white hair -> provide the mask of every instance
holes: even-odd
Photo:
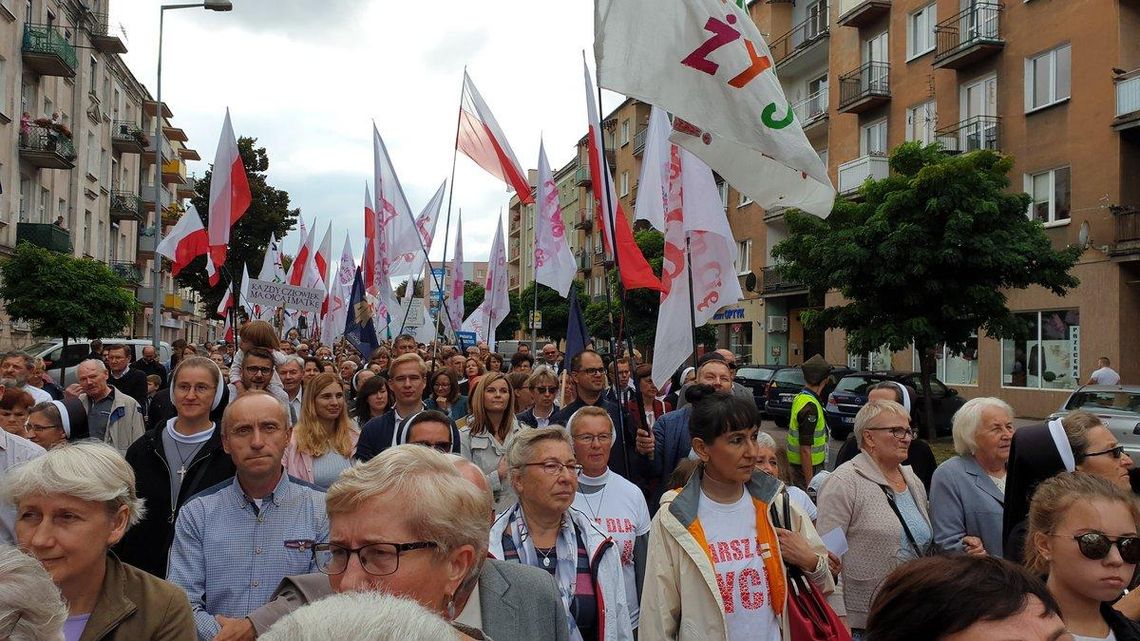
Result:
[[[104,361],[94,358],[93,358],[82,361],[76,368],[86,365],[93,367],[100,372],[108,372],[108,369]]]
[[[135,475],[132,468],[115,448],[107,444],[91,440],[72,444],[67,447],[55,448],[38,457],[10,469],[0,489],[0,496],[4,496],[16,504],[27,496],[59,494],[93,502],[104,502],[113,513],[122,505],[128,508],[128,524],[132,526],[139,522],[145,513],[144,501],[137,496]]]
[[[767,432],[760,431],[757,435],[756,441],[759,447],[763,448],[778,449],[774,438]]]
[[[0,546],[0,634],[6,633],[7,641],[63,641],[62,628],[68,616],[68,609],[59,590],[47,572],[38,561],[13,546]]]
[[[952,433],[955,452],[962,456],[973,455],[977,448],[977,430],[982,427],[983,415],[986,410],[997,410],[1013,418],[1014,413],[1013,408],[1003,400],[993,397],[979,397],[968,401],[954,413],[952,420]]]
[[[416,602],[377,592],[347,592],[320,599],[298,609],[281,619],[259,638],[265,641],[342,641],[349,638],[355,641],[437,641],[458,638],[457,633],[448,623]]]
[[[894,401],[878,400],[867,401],[856,415],[853,429],[858,447],[862,449],[864,445],[865,431],[871,422],[881,414],[890,413],[906,418],[908,425],[910,421],[910,414],[902,405]]]
[[[282,361],[277,367],[278,370],[285,365],[294,364],[303,369],[305,360],[303,358],[294,354],[286,355]]]

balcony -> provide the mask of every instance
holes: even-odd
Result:
[[[144,211],[151,212],[155,210],[155,186],[152,180],[142,184],[140,188],[140,196],[143,202]],[[164,209],[172,205],[173,199],[168,188],[164,186],[160,189],[161,199],[161,208]]]
[[[165,160],[162,165],[162,182],[167,185],[172,184],[184,184],[186,177],[186,166],[181,160],[174,158],[175,159]]]
[[[1112,206],[1110,209],[1115,220],[1115,243],[1110,252],[1114,258],[1126,257],[1130,260],[1140,259],[1140,206]]]
[[[143,208],[142,199],[134,193],[118,191],[115,191],[110,193],[110,217],[112,222],[132,221],[141,222],[143,219]]]
[[[1000,36],[1000,18],[1003,7],[1000,3],[977,2],[967,9],[946,20],[940,22],[935,26],[936,46],[933,68],[953,69],[960,70],[998,53],[1004,48],[1004,41]]]
[[[127,54],[127,47],[117,33],[110,27],[110,14],[102,13],[97,13],[93,15],[95,23],[90,32],[90,38],[93,45],[96,49],[106,54]]]
[[[647,133],[647,127],[643,127],[637,131],[634,137],[634,156],[640,156],[643,154],[646,143]]]
[[[135,263],[127,261],[111,261],[110,266],[113,272],[125,281],[130,286],[136,287],[142,284],[142,270]]]
[[[593,258],[594,265],[603,265],[606,261],[604,245],[600,240],[594,247]]]
[[[876,108],[889,102],[891,98],[890,85],[890,64],[886,62],[871,61],[840,77],[840,99],[837,111],[856,114]]]
[[[1140,68],[1118,77],[1115,82],[1116,101],[1115,118],[1113,122],[1113,127],[1117,131],[1140,127]]]
[[[836,22],[841,26],[846,26],[860,28],[871,24],[883,16],[889,14],[891,6],[890,0],[839,0],[839,16]]]
[[[576,186],[590,188],[592,183],[591,180],[590,170],[588,166],[578,167],[575,173]]]
[[[142,154],[142,158],[145,164],[154,164],[155,160],[156,140],[152,137],[148,140],[148,144]],[[164,162],[171,160],[176,158],[174,150],[164,138],[161,141],[161,149]]]
[[[841,195],[850,195],[855,193],[868,179],[879,180],[886,178],[889,174],[889,162],[887,157],[882,155],[867,155],[845,163],[841,164],[838,169],[839,186],[838,190]]]
[[[826,3],[821,3],[818,10],[784,34],[772,41],[770,45],[774,64],[778,68],[786,62],[805,53],[814,46],[825,41],[829,35],[828,13]]]
[[[176,194],[179,199],[192,198],[196,196],[196,178],[189,176],[184,178],[184,182],[180,184],[176,185]]]
[[[595,217],[593,207],[589,208],[583,208],[579,209],[578,215],[575,221],[574,228],[589,231],[593,228]]]
[[[782,294],[803,291],[807,288],[799,282],[784,277],[778,272],[776,267],[772,266],[763,268],[762,272],[763,280],[763,293],[767,295]]]
[[[130,121],[117,120],[112,125],[112,147],[114,151],[122,153],[142,154],[148,146],[148,137],[140,126]]]
[[[183,299],[182,302],[181,312],[188,314],[197,314],[197,304],[193,301],[189,299]]]
[[[793,105],[793,112],[805,133],[818,124],[825,122],[829,116],[829,92],[827,88],[822,88],[805,99]]]
[[[36,246],[56,252],[70,254],[72,250],[70,232],[53,224],[20,222],[17,226],[17,244],[26,241]]]
[[[138,242],[136,254],[139,257],[144,259],[153,257],[156,247],[156,240],[153,227],[149,227],[140,231],[138,237]]]
[[[592,266],[591,261],[590,254],[584,250],[580,250],[576,257],[576,261],[580,271],[590,271]]]
[[[74,161],[77,157],[71,137],[52,127],[32,124],[27,132],[22,132],[19,136],[19,154],[21,159],[38,168],[53,169],[71,169],[75,167]]]
[[[54,26],[38,24],[25,24],[22,47],[24,64],[30,69],[41,76],[75,77],[78,62],[75,48]]]
[[[976,116],[936,131],[935,135],[938,142],[950,153],[964,153],[984,149],[996,151],[1000,149],[1000,117],[992,116]]]

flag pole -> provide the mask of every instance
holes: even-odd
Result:
[[[690,233],[686,230],[685,241],[685,255],[688,284],[690,321],[693,348],[692,353],[692,361],[694,369],[697,367],[698,356],[697,355],[697,329],[695,321],[695,305],[694,290],[691,258]]]
[[[461,83],[461,96],[457,111],[455,140],[453,146],[453,156],[447,208],[443,254],[441,265],[446,275],[447,255],[449,241],[450,223],[452,208],[458,150],[458,143],[462,120],[462,103],[465,92],[465,83]],[[442,284],[439,285],[441,310],[447,315],[449,326],[453,325],[446,303],[448,292],[444,291]],[[437,337],[443,335],[442,326],[443,316],[437,312],[436,317]],[[437,358],[433,357],[432,370],[429,377],[434,375]],[[465,64],[463,73],[465,78],[467,68]],[[431,270],[431,262],[429,257],[428,263],[429,270]],[[462,275],[454,275],[454,277],[462,277]],[[438,341],[436,350],[438,352]]]

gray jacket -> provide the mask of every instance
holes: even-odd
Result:
[[[480,611],[482,622],[482,631],[487,639],[528,641],[535,640],[569,641],[569,630],[563,605],[553,578],[545,571],[515,563],[488,559],[481,569],[479,579]],[[302,606],[332,593],[328,578],[321,573],[286,577],[278,587],[273,600],[248,615],[259,637],[277,621]]]
[[[964,536],[975,536],[981,539],[987,553],[997,557],[1003,557],[1003,530],[1004,496],[993,481],[982,469],[973,456],[958,456],[948,460],[939,466],[934,473],[930,493],[930,515],[935,543],[943,550],[961,551],[963,547],[961,541]]]

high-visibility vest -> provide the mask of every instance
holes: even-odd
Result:
[[[826,459],[827,435],[824,411],[822,405],[817,397],[805,390],[800,392],[794,399],[791,410],[787,440],[787,456],[790,464],[797,466],[801,465],[800,447],[801,447],[798,423],[798,416],[801,410],[807,405],[814,405],[817,413],[817,421],[811,445],[811,462],[813,467],[823,465]]]

